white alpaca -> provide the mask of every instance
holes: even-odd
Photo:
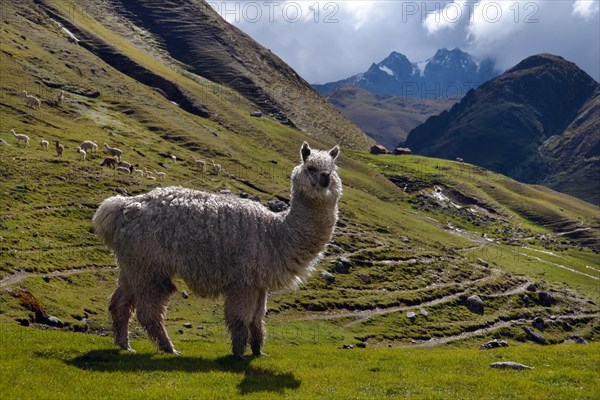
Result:
[[[34,96],[28,94],[27,91],[23,91],[24,94],[26,99],[27,106],[34,108],[40,109],[41,107],[41,103],[40,99]]]
[[[201,296],[215,297],[225,295],[225,320],[231,333],[233,355],[242,358],[249,340],[253,355],[260,355],[264,339],[263,321],[268,292],[296,286],[312,272],[333,233],[338,213],[337,204],[342,192],[342,186],[335,163],[340,151],[337,146],[329,151],[311,150],[306,141],[301,148],[302,162],[293,169],[290,208],[284,212],[274,213],[255,201],[234,196],[208,193],[177,187],[157,188],[148,193],[132,197],[117,196],[106,199],[100,206],[93,219],[98,236],[113,252],[120,267],[118,288],[112,295],[109,305],[116,345],[129,351],[128,323],[135,308],[138,320],[163,352],[177,353],[163,325],[169,296],[177,289],[171,279],[176,275],[181,277],[192,291]]]
[[[117,166],[115,170],[119,172],[127,174],[131,174],[131,172],[129,168],[121,166]]]
[[[49,146],[49,142],[47,140],[43,139],[41,139],[39,143],[41,148],[45,150],[48,150]]]
[[[98,146],[95,142],[86,140],[81,143],[79,147],[83,150],[87,151],[85,152],[93,153],[97,152],[98,148]]]
[[[222,171],[222,168],[220,164],[215,164],[213,160],[212,162],[212,166],[213,172],[215,175],[219,175]]]
[[[206,161],[201,159],[198,159],[194,158],[194,161],[196,165],[200,167],[202,172],[204,172],[205,171]]]
[[[159,180],[164,180],[165,176],[166,178],[166,173],[164,172],[162,172],[154,170],[154,171],[157,176]]]
[[[13,129],[10,130],[10,131],[16,139],[16,145],[18,146],[20,142],[23,142],[25,147],[30,147],[30,139],[27,135],[21,134],[16,134],[15,130]]]
[[[119,160],[120,160],[120,158],[123,153],[120,149],[116,148],[112,148],[107,144],[105,143],[104,145],[107,150],[111,155]]]
[[[58,105],[59,104],[63,104],[65,99],[64,92],[64,90],[61,90],[57,96]]]
[[[82,147],[77,147],[76,151],[81,154],[82,160],[86,160],[87,155],[86,151],[81,148]]]

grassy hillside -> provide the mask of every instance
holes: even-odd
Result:
[[[90,220],[100,200],[124,191],[133,196],[160,185],[180,185],[208,191],[229,190],[266,200],[289,199],[289,173],[299,158],[298,149],[304,139],[318,149],[332,146],[269,117],[257,119],[248,115],[257,106],[224,86],[213,92],[210,81],[169,68],[146,50],[104,26],[102,20],[70,8],[72,22],[111,43],[114,48],[175,87],[185,88],[191,109],[173,103],[159,91],[108,64],[87,47],[70,43],[44,10],[28,2],[4,2],[0,51],[0,135],[9,145],[0,144],[0,374],[0,393],[11,398],[108,398],[165,397],[218,397],[365,398],[501,398],[540,398],[550,392],[557,398],[593,398],[598,395],[597,342],[584,346],[567,344],[578,338],[596,342],[600,338],[598,242],[599,208],[541,187],[525,185],[471,165],[421,157],[372,156],[362,151],[343,148],[340,164],[344,189],[336,234],[317,270],[330,271],[336,280],[328,284],[317,271],[300,290],[272,293],[269,300],[267,357],[242,363],[231,361],[221,302],[183,295],[184,283],[170,301],[167,328],[183,358],[158,355],[136,323],[130,328],[137,354],[121,354],[112,347],[106,308],[117,274],[112,257],[95,236]],[[98,165],[107,154],[102,148],[83,162],[75,149],[86,138],[123,149],[125,161],[167,174],[164,182],[120,174]],[[523,372],[490,370],[490,361],[518,361],[536,368]],[[510,347],[484,352],[476,348],[494,337],[509,341]],[[199,169],[193,158],[220,163],[225,171],[218,175]],[[485,303],[484,314],[473,313],[466,307],[468,297],[476,293]],[[43,99],[41,110],[28,108],[21,93],[24,89]],[[62,158],[38,145],[41,138],[66,146]],[[9,130],[30,136],[31,147],[17,146]],[[524,327],[543,335],[550,346],[537,345]],[[67,93],[64,105],[53,102],[60,89]],[[543,320],[543,328],[532,326],[538,316]],[[200,108],[210,110],[210,116],[197,115]],[[576,368],[564,359],[577,359]]]

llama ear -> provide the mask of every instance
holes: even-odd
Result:
[[[301,152],[302,161],[305,162],[311,153],[311,150],[307,142],[306,141],[302,143]]]
[[[340,148],[337,145],[329,151],[329,154],[332,158],[334,160],[337,158],[340,152]]]

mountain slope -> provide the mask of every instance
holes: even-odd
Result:
[[[136,60],[129,59],[126,53],[118,53],[113,43],[105,40],[95,31],[70,18],[60,18],[61,5],[46,1],[39,2],[44,9],[75,33],[82,45],[122,72],[135,75],[137,79],[149,85],[158,87],[173,100],[185,108],[190,102],[195,104],[194,111],[200,109],[200,115],[223,119],[216,110],[210,110],[203,102],[204,92],[213,92],[218,95],[223,91],[222,87],[228,87],[254,104],[255,108],[283,123],[301,129],[310,135],[333,143],[338,142],[348,147],[365,148],[373,144],[372,140],[337,112],[313,90],[311,86],[278,57],[235,27],[227,23],[204,0],[164,1],[141,0],[131,1],[107,1],[97,0],[83,8],[86,12],[101,19],[106,27],[119,34],[120,38],[158,58],[171,69],[209,79],[202,82],[202,92],[191,92],[170,82],[165,82],[152,71],[147,70]],[[177,92],[188,93],[183,96]]]
[[[443,111],[450,108],[453,102],[445,99],[417,99],[410,97],[404,97],[373,93],[355,86],[344,86],[337,89],[325,98],[332,104],[346,117],[359,127],[371,137],[387,148],[392,150],[405,140],[410,130],[423,123],[430,117],[437,115]]]
[[[600,171],[598,161],[599,147],[597,95],[600,85],[575,65],[557,56],[544,54],[527,58],[500,76],[471,91],[456,105],[411,131],[404,144],[420,154],[451,159],[460,157],[473,163],[507,175],[524,182],[552,184],[597,204],[598,180],[591,178]]]
[[[315,84],[314,87],[324,96],[330,95],[337,88],[350,85],[359,87],[373,93],[386,94],[405,97],[458,99],[469,90],[498,75],[493,63],[489,58],[478,62],[466,53],[457,48],[450,50],[444,48],[438,50],[434,56],[424,62],[416,63],[411,63],[405,55],[397,52],[393,52],[383,60],[378,63],[373,63],[367,71],[339,81],[322,84]]]

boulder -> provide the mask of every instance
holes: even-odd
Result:
[[[545,326],[544,320],[543,318],[538,316],[534,319],[532,324],[534,328],[539,330],[543,330]]]
[[[371,279],[368,275],[362,274],[358,274],[358,278],[362,280],[364,284],[369,284],[371,283]]]
[[[335,270],[337,272],[343,274],[348,274],[351,267],[352,267],[352,263],[351,262],[348,258],[344,257],[340,257],[336,265]]]
[[[329,284],[331,284],[335,282],[335,276],[327,271],[323,270],[319,272],[321,277],[322,278]]]
[[[251,113],[250,111],[250,116],[259,118],[263,116],[263,113],[260,111],[252,111]]]
[[[407,312],[407,317],[411,322],[415,322],[414,321],[416,317],[416,313],[411,311],[412,312]]]
[[[181,292],[182,297],[185,299],[186,299],[190,296],[189,295],[185,290]]]
[[[384,146],[380,145],[375,145],[371,147],[370,152],[371,154],[378,155],[388,154],[388,153],[387,149]]]
[[[477,295],[473,295],[473,296],[468,297],[466,301],[466,305],[469,310],[474,313],[482,315],[484,314],[484,303],[482,299]]]
[[[192,328],[193,324],[192,326],[192,323],[187,322],[189,323],[184,323],[184,327],[187,328]]]
[[[537,285],[535,283],[531,283],[526,287],[527,291],[536,292],[537,290]]]
[[[422,315],[426,317],[430,314],[425,310],[426,309],[420,308],[419,311],[421,314]]]
[[[487,268],[489,267],[489,263],[486,261],[480,258],[477,258],[477,262],[484,267]]]
[[[491,368],[506,369],[522,370],[527,369],[533,369],[533,367],[527,366],[519,363],[508,361],[506,362],[499,362],[491,363],[490,366]]]
[[[548,344],[547,340],[541,334],[526,326],[523,329],[527,335],[528,338],[533,341],[544,345]]]
[[[487,350],[495,348],[506,347],[508,347],[508,343],[504,340],[494,339],[484,344],[479,347],[479,350]]]
[[[538,295],[539,303],[545,307],[549,307],[553,304],[555,300],[553,296],[548,293],[544,292],[539,292]]]

